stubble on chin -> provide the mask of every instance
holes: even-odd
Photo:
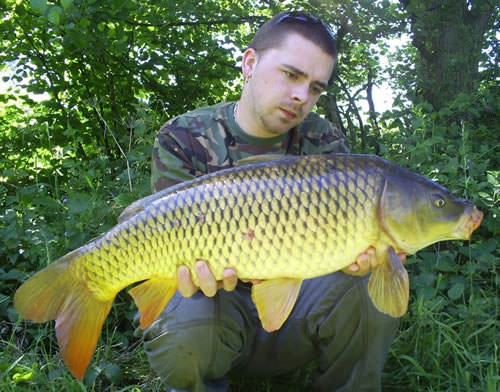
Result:
[[[266,133],[270,137],[274,137],[282,135],[286,133],[295,126],[295,125],[280,116],[279,113],[274,113],[267,116],[261,116],[260,119],[261,127]]]

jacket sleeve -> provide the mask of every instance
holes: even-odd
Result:
[[[307,155],[318,154],[341,153],[349,153],[349,144],[345,135],[332,123],[323,119],[321,119],[316,115],[311,115],[309,121],[305,121],[303,127],[304,131],[303,138],[302,154]]]
[[[322,136],[323,141],[322,146],[322,153],[350,153],[350,147],[347,138],[341,130],[337,126],[330,122],[328,122],[328,126],[325,128],[325,132]]]
[[[200,174],[199,168],[196,168],[193,161],[192,142],[192,137],[189,129],[179,125],[177,119],[173,119],[165,124],[160,130],[155,139],[152,152],[151,175],[151,187],[153,194],[168,187],[184,181],[189,180]]]

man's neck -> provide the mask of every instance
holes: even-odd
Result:
[[[257,116],[252,114],[253,112],[249,106],[250,104],[246,102],[242,94],[242,96],[239,101],[237,101],[235,105],[234,116],[236,122],[245,134],[253,137],[262,138],[274,138],[281,135],[272,133],[260,124]]]

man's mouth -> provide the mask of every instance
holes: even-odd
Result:
[[[283,113],[286,118],[290,120],[292,120],[296,118],[297,117],[297,113],[293,111],[282,108],[280,108],[281,113]]]

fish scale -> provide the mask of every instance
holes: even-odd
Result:
[[[436,241],[447,239],[467,239],[480,223],[483,215],[471,203],[454,198],[445,188],[379,157],[337,154],[326,156],[267,158],[253,158],[244,165],[206,175],[173,187],[133,203],[121,215],[119,224],[101,237],[69,253],[33,276],[17,290],[14,301],[17,310],[22,316],[38,322],[55,319],[59,345],[66,363],[75,376],[81,380],[93,353],[102,326],[117,292],[133,283],[142,282],[129,291],[141,313],[140,323],[142,328],[149,326],[163,309],[177,289],[177,267],[182,264],[189,268],[195,285],[199,283],[193,267],[197,259],[205,260],[217,280],[221,281],[225,268],[233,268],[240,279],[260,279],[264,281],[252,287],[252,298],[264,329],[270,332],[280,328],[290,313],[298,296],[302,280],[337,271],[347,266],[370,247],[375,248],[378,263],[369,280],[368,291],[374,305],[381,311],[398,318],[407,310],[409,291],[408,276],[396,253],[412,253]]]
[[[190,189],[171,195],[159,206],[155,206],[127,222],[129,229],[113,231],[99,241],[100,257],[94,256],[99,264],[108,266],[109,275],[104,278],[116,289],[122,289],[152,271],[134,268],[137,253],[158,274],[174,277],[177,264],[191,265],[198,259],[207,259],[215,276],[221,279],[224,268],[233,267],[241,278],[259,277],[263,279],[283,275],[283,269],[279,261],[282,256],[301,263],[287,275],[309,277],[324,273],[320,266],[325,258],[325,247],[332,257],[354,244],[349,242],[347,220],[356,231],[366,216],[358,206],[356,193],[364,194],[365,181],[361,175],[331,175],[323,165],[299,165],[292,175],[286,170],[277,171],[264,166],[251,175],[259,180],[237,175],[234,180],[206,184],[200,189]],[[128,243],[124,259],[131,259],[126,276],[116,274],[115,264],[125,262],[109,256],[111,244],[115,235],[123,236]],[[321,195],[322,183],[331,186],[342,182],[339,196],[331,198],[331,192]],[[228,225],[235,217],[239,218],[239,232],[228,232]],[[328,224],[328,230],[338,234],[328,246],[325,228]],[[319,229],[324,234],[314,241],[307,236]],[[152,249],[166,247],[165,254],[153,254]],[[201,211],[202,219],[193,211]],[[344,220],[334,218],[344,216]],[[276,267],[270,269],[269,263]],[[89,264],[92,270],[95,264]]]

